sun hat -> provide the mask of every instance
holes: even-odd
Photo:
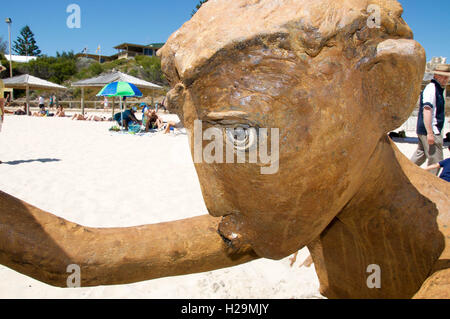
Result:
[[[433,69],[432,73],[439,75],[448,76],[450,77],[450,64],[437,64]]]

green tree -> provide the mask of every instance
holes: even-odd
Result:
[[[144,79],[148,81],[164,85],[168,84],[163,74],[161,67],[161,61],[159,57],[153,56],[135,56],[135,60],[140,71],[141,75]]]
[[[199,4],[197,4],[195,9],[192,12],[191,16],[194,16],[204,3],[205,3],[209,0],[200,0]]]
[[[7,49],[7,45],[8,46],[6,41],[4,41],[3,37],[0,36],[0,54],[5,54]]]
[[[41,51],[36,44],[36,39],[35,41],[34,35],[29,26],[25,26],[20,32],[20,34],[17,39],[14,43],[13,49],[16,54],[24,56],[41,56]]]
[[[56,83],[61,84],[68,80],[77,73],[76,62],[75,56],[73,52],[63,52],[61,53],[57,52],[56,57],[42,56],[39,57],[35,60],[28,63],[20,64],[19,68],[19,72],[23,74],[30,74],[37,77]]]

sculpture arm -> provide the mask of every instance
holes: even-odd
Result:
[[[208,215],[172,222],[137,227],[110,229],[88,228],[66,221],[23,202],[0,191],[0,263],[21,273],[51,285],[61,287],[67,287],[67,278],[72,274],[67,272],[68,265],[75,265],[80,267],[81,286],[86,287],[91,286],[124,284],[164,277],[209,271],[241,264],[258,258],[250,248],[232,253],[217,233],[218,220]]]

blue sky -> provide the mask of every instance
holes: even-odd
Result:
[[[99,44],[102,48],[102,54],[109,55],[116,53],[113,47],[124,42],[143,44],[158,42],[163,42],[186,21],[190,18],[192,10],[199,0],[168,0],[164,1],[148,0],[135,0],[131,1],[117,0],[33,0],[11,1],[2,1],[0,23],[0,35],[7,41],[8,33],[7,25],[3,22],[6,17],[11,17],[13,21],[12,30],[12,40],[16,39],[21,28],[28,24],[35,35],[38,45],[44,54],[55,55],[56,51],[68,51],[72,50],[76,53],[80,52],[84,47],[88,47],[90,53],[94,53]],[[405,10],[404,18],[413,30],[416,38],[425,48],[427,52],[427,59],[433,56],[447,56],[450,60],[450,43],[448,35],[450,28],[450,0],[400,0]],[[81,29],[69,29],[66,25],[66,21],[69,15],[65,9],[72,3],[78,4],[81,9]]]

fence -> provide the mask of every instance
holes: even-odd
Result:
[[[64,101],[58,101],[58,105],[60,105],[64,107],[64,108],[73,109],[81,109],[81,101],[79,100],[70,100],[66,101],[62,100]],[[96,101],[84,101],[84,106],[85,108],[94,109],[103,109],[105,108],[103,100],[100,100]],[[141,101],[128,101],[128,104],[139,104],[144,102],[148,104],[152,104],[151,101],[139,100]],[[30,101],[30,107],[38,107],[38,102],[34,101]],[[108,104],[108,109],[112,108],[113,106],[113,101],[109,99]],[[119,108],[119,100],[116,100],[114,104],[115,108]],[[16,103],[18,102],[12,104],[18,104],[20,105],[25,103],[21,103]],[[46,107],[49,107],[48,102],[46,102]]]

